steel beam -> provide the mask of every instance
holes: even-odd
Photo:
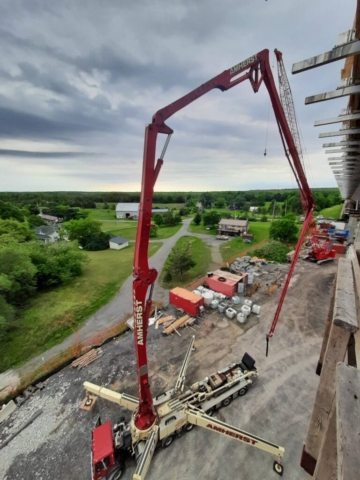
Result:
[[[329,162],[331,159],[331,161],[336,160],[334,161],[339,160],[352,160],[359,159],[360,157],[360,156],[344,156],[340,157],[328,157]]]
[[[360,128],[355,128],[351,129],[341,130],[334,132],[323,133],[319,134],[319,138],[324,138],[336,136],[347,135],[360,134]]]
[[[358,114],[354,114],[340,115],[340,116],[328,119],[320,120],[314,122],[314,126],[319,126],[336,123],[360,119],[360,113],[356,113]]]
[[[360,141],[341,141],[339,142],[327,143],[323,144],[323,145],[324,148],[328,148],[342,146],[347,146],[354,145],[360,147]]]
[[[316,103],[346,96],[354,94],[360,94],[360,85],[355,85],[339,88],[334,91],[328,92],[306,97],[305,102],[306,105]]]
[[[359,152],[360,150],[360,148],[358,147],[351,147],[349,148],[337,149],[333,149],[325,150],[326,155],[327,154],[351,152]]]
[[[292,69],[293,74],[299,73],[323,65],[331,63],[335,61],[343,59],[360,53],[360,41],[356,41],[334,48],[330,51],[324,53],[310,58],[293,64]]]

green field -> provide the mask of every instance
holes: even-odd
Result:
[[[101,208],[96,208],[98,209],[84,209],[85,211],[89,213],[88,218],[90,218],[93,220],[100,220],[98,221],[105,220],[115,220],[116,217],[115,210],[110,208],[106,210]]]
[[[137,226],[137,221],[125,221],[117,220],[113,222],[107,221],[102,221],[102,230],[105,232],[112,233],[116,235],[121,236],[130,240],[135,240],[136,236]],[[159,240],[168,238],[172,236],[182,227],[182,223],[176,226],[168,227],[158,227],[157,233],[157,237],[153,238],[153,240]]]
[[[253,244],[254,245],[262,240],[269,238],[269,231],[271,222],[250,222],[249,233],[254,235],[254,239],[252,244],[244,243],[241,237],[236,237],[228,241],[221,244],[220,249],[224,262],[233,256],[251,248]]]
[[[191,222],[188,228],[188,231],[192,233],[207,234],[211,235],[215,235],[217,234],[217,230],[215,228],[210,230],[206,230],[206,227],[201,224],[200,225],[196,225],[194,222]]]
[[[337,205],[321,210],[320,214],[324,216],[325,217],[330,217],[336,219],[334,220],[338,220],[340,217],[341,212],[343,204],[339,205]]]
[[[40,293],[34,297],[29,308],[22,311],[21,316],[18,320],[19,327],[7,336],[2,345],[2,354],[0,358],[0,372],[24,362],[59,343],[69,335],[76,331],[82,322],[108,302],[115,295],[126,278],[131,275],[134,251],[134,245],[119,251],[109,250],[91,252],[82,252],[90,259],[84,269],[83,275],[62,286]],[[149,256],[153,255],[161,246],[161,242],[149,245]]]
[[[211,250],[201,239],[193,237],[187,236],[182,236],[177,242],[175,246],[178,247],[184,245],[184,243],[190,243],[191,246],[190,249],[192,257],[197,264],[185,274],[183,279],[173,279],[171,282],[165,283],[163,279],[165,274],[165,268],[163,269],[160,277],[160,281],[163,286],[168,289],[172,288],[176,286],[185,285],[189,283],[195,279],[200,277],[204,275],[208,270],[209,266],[211,262]]]

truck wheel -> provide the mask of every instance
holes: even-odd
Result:
[[[174,437],[175,436],[171,435],[166,437],[162,440],[161,446],[162,448],[166,448],[170,446],[173,443]]]
[[[222,402],[222,406],[225,407],[229,406],[232,400],[232,398],[230,397],[225,398]]]
[[[278,461],[274,461],[273,465],[273,469],[278,475],[282,476],[283,474],[284,468]]]
[[[124,470],[124,466],[119,464],[117,464],[111,471],[107,477],[107,480],[119,480],[122,476]]]
[[[246,385],[245,387],[241,388],[238,393],[239,396],[242,396],[246,394],[248,389],[247,389]]]
[[[183,428],[185,432],[189,432],[190,431],[194,428],[194,424],[188,423],[186,424],[185,424]]]
[[[210,416],[213,416],[214,412],[215,411],[213,407],[211,408],[207,411],[205,412],[208,416],[212,417]]]

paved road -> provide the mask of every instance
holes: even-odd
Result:
[[[32,359],[20,368],[21,374],[22,375],[33,370],[52,358],[71,347],[76,343],[83,341],[91,337],[105,329],[115,325],[120,321],[130,316],[132,312],[132,285],[133,277],[131,276],[125,280],[118,293],[111,301],[94,314],[88,318],[77,333],[69,336],[62,343],[55,346],[38,356]],[[176,234],[167,239],[161,240],[162,246],[151,258],[149,262],[150,267],[155,268],[160,274],[167,258],[172,248],[180,237],[187,235],[195,236],[202,239],[212,247],[212,258],[214,266],[222,262],[215,237],[211,235],[195,234],[188,232],[188,228],[192,219],[184,219],[182,226]],[[15,371],[9,371],[0,375],[0,392],[9,382],[10,377],[12,385],[17,382],[14,379],[17,375]],[[168,292],[157,282],[155,288],[154,299],[162,301],[164,303],[168,303]]]

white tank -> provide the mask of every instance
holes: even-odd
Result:
[[[258,315],[260,314],[261,308],[259,305],[253,304],[252,308],[252,312]]]
[[[253,301],[248,299],[245,299],[244,301],[244,305],[246,305],[250,307],[252,307],[253,303]]]
[[[247,316],[243,314],[245,313],[240,312],[237,316],[237,320],[240,324],[244,324],[246,322],[247,318]]]
[[[219,303],[219,301],[215,299],[216,300],[212,300],[210,305],[212,309],[216,309],[218,307]]]
[[[214,297],[212,292],[206,292],[202,294],[202,295],[204,299],[204,304],[208,306],[210,305]]]
[[[232,298],[232,302],[236,305],[240,303],[240,298],[237,296],[233,296]]]
[[[197,295],[201,295],[200,291],[198,290],[194,290],[191,292]]]
[[[251,308],[249,306],[245,305],[244,304],[241,308],[242,313],[247,316],[250,315],[251,311]]]
[[[230,307],[226,309],[226,316],[231,319],[234,318],[234,317],[236,314],[237,313],[236,310],[235,310]]]
[[[204,288],[204,287],[200,285],[200,286],[197,287],[197,289],[199,292],[203,292]]]

